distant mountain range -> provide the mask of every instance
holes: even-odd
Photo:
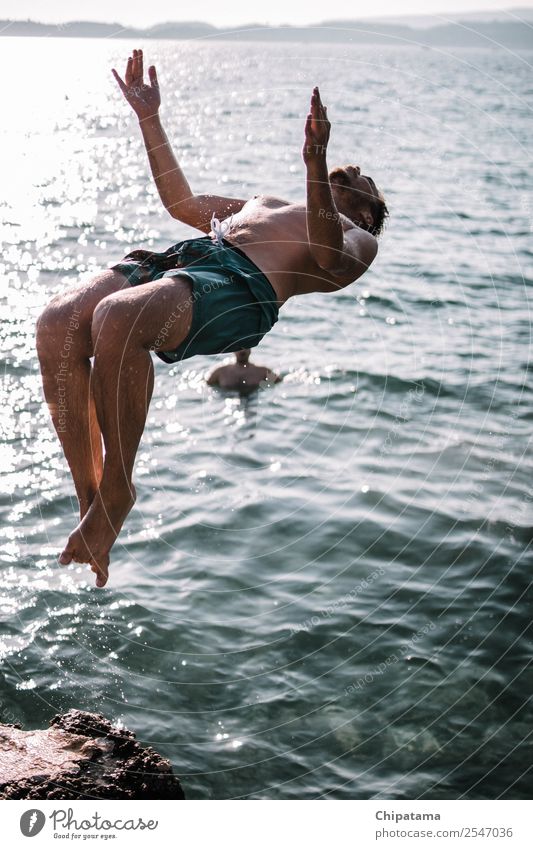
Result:
[[[209,39],[269,41],[296,41],[370,43],[391,45],[414,44],[430,47],[504,47],[514,49],[533,49],[533,9],[518,9],[501,12],[474,13],[453,16],[453,20],[443,16],[412,16],[401,18],[385,18],[373,20],[334,20],[306,26],[268,26],[253,24],[224,29],[202,22],[169,22],[142,29],[107,23],[76,21],[60,24],[48,24],[31,21],[0,21],[0,36],[13,36],[147,39]]]

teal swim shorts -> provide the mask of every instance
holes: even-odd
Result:
[[[265,275],[240,249],[223,239],[220,244],[213,242],[209,236],[179,242],[163,253],[135,250],[112,268],[126,276],[132,286],[139,285],[176,274],[187,276],[191,283],[193,312],[191,328],[186,338],[175,350],[155,353],[165,362],[172,363],[197,355],[226,353],[256,346],[277,321],[279,309],[276,293]]]

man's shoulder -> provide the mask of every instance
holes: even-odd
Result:
[[[218,371],[223,374],[226,375],[230,375],[237,372],[237,365],[234,363],[230,363],[219,367]]]
[[[260,373],[260,377],[261,381],[276,382],[280,377],[275,373],[268,367],[264,366],[256,366],[257,372]]]

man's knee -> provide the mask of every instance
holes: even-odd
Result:
[[[48,352],[56,351],[63,345],[73,345],[85,356],[92,356],[91,326],[95,309],[102,300],[116,292],[129,286],[126,279],[122,274],[109,270],[68,291],[56,295],[45,308],[37,320],[36,339],[39,356],[46,356]]]

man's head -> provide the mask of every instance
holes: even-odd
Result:
[[[329,177],[335,204],[340,213],[344,214],[357,225],[377,236],[382,232],[385,219],[388,215],[388,210],[383,195],[370,177],[362,175],[359,166],[349,165],[341,168],[335,168],[330,172]]]
[[[235,353],[236,362],[239,364],[247,364],[251,353],[250,349],[241,349]]]

